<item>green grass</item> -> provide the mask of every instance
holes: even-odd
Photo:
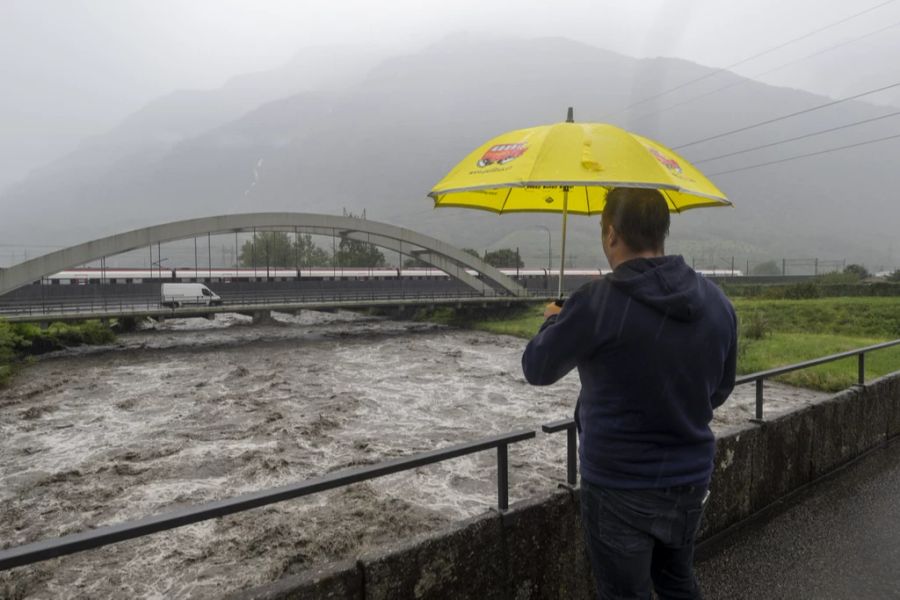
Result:
[[[880,338],[812,333],[789,333],[775,332],[759,340],[742,339],[739,353],[738,372],[742,374],[757,372],[879,343],[886,340]],[[831,392],[845,389],[857,382],[857,357],[852,357],[779,376],[776,380],[803,387]],[[866,354],[865,367],[867,380],[900,370],[900,345]]]
[[[740,325],[738,372],[742,374],[752,373],[900,338],[900,297],[842,297],[798,300],[734,299]],[[826,391],[838,391],[855,383],[857,376],[857,359],[851,358],[781,376],[778,380],[804,387]],[[537,332],[543,320],[543,306],[534,306],[510,313],[508,317],[475,320],[468,324],[471,328],[529,339]],[[866,378],[870,379],[900,370],[900,346],[866,354]]]
[[[473,328],[494,333],[514,336],[529,339],[537,332],[544,320],[543,315],[544,306],[530,306],[525,309],[514,310],[508,317],[478,320],[471,323]]]
[[[733,300],[739,318],[743,321],[761,313],[772,332],[816,333],[877,338],[884,340],[900,338],[900,297],[842,297],[801,300],[774,300],[738,298]]]
[[[734,302],[741,328],[738,372],[744,374],[774,368],[900,338],[900,297],[842,297],[802,300],[770,300],[737,298]],[[854,357],[781,376],[777,380],[804,387],[826,391],[843,390],[857,381],[857,359]],[[866,354],[866,378],[870,379],[900,370],[900,346]]]

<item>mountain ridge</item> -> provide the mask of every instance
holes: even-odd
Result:
[[[673,146],[824,102],[823,97],[745,80],[739,76],[679,59],[637,59],[562,38],[474,40],[468,36],[464,42],[442,39],[424,50],[380,61],[343,89],[311,90],[267,101],[228,121],[117,165],[115,172],[85,177],[69,171],[60,183],[69,200],[82,203],[83,209],[104,215],[104,224],[84,220],[52,194],[41,193],[40,186],[21,186],[3,198],[29,207],[40,206],[80,231],[77,241],[131,227],[208,214],[276,210],[340,213],[343,208],[442,237],[461,246],[488,246],[512,233],[557,224],[555,216],[492,215],[448,209],[431,212],[425,194],[465,153],[497,133],[563,119],[566,106],[576,106],[576,120],[591,121],[612,114],[616,123]],[[883,243],[900,214],[876,193],[889,184],[890,164],[899,152],[872,146],[870,151],[844,153],[722,176],[715,180],[737,203],[734,211],[694,211],[673,217],[672,249],[699,247],[744,253],[747,257],[818,255],[866,262],[888,261]],[[691,161],[821,128],[825,119],[851,121],[887,112],[885,107],[850,101],[835,108],[721,140],[679,151]],[[640,116],[681,100],[678,92],[624,111],[630,103],[707,73],[709,84],[742,83],[729,89],[646,118]],[[704,172],[716,172],[835,145],[824,137],[703,165]],[[600,261],[594,220],[572,218],[570,247],[586,260]],[[871,215],[840,201],[861,192]],[[853,139],[876,137],[877,127],[862,127],[850,133]],[[535,248],[547,246],[544,232],[532,234]],[[857,225],[860,232],[842,233],[841,222]],[[715,87],[700,85],[693,94]]]

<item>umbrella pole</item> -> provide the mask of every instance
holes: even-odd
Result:
[[[561,263],[559,272],[558,283],[558,298],[563,299],[563,284],[565,265],[566,239],[567,219],[567,205],[569,186],[563,186],[563,210],[562,233]]]

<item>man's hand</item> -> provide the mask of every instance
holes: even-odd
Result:
[[[553,315],[559,314],[562,307],[555,302],[548,303],[545,307],[544,316],[545,320],[546,319]]]

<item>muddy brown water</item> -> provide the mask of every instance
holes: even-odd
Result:
[[[150,330],[122,336],[116,346],[62,352],[29,365],[0,396],[0,541],[9,547],[166,511],[180,505],[194,504],[294,482],[341,469],[456,444],[568,417],[579,385],[575,374],[548,388],[528,387],[519,368],[523,340],[426,324],[382,320],[350,314],[304,312],[297,316],[276,315],[276,322],[257,326],[238,316],[171,321]],[[226,592],[264,583],[322,562],[354,556],[380,544],[420,534],[486,510],[496,503],[495,452],[484,452],[371,481],[0,573],[0,597],[45,598],[216,598]],[[553,489],[565,478],[565,435],[542,435],[510,447],[510,499],[512,503]],[[743,426],[752,414],[753,386],[742,386],[718,413],[714,425],[719,431]],[[767,409],[778,412],[814,401],[822,395],[776,385],[767,387]]]

